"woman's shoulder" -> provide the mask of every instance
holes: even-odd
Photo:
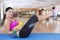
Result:
[[[6,18],[4,22],[6,23],[11,22],[11,21],[7,19]]]

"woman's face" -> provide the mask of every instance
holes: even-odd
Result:
[[[10,9],[6,12],[6,16],[9,17],[13,17],[14,11],[11,9]]]

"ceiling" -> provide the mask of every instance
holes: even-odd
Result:
[[[8,6],[19,7],[39,7],[37,8],[41,7],[52,6],[56,6],[54,5],[60,4],[60,2],[59,4],[60,0],[0,0],[0,4],[1,3],[7,4],[5,5]]]

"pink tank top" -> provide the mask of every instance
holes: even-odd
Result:
[[[18,22],[16,21],[11,21],[10,27],[10,31],[12,31],[14,27],[18,25]]]

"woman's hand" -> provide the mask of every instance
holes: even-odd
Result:
[[[13,30],[18,31],[20,29],[18,29],[15,27],[14,26]]]
[[[19,30],[23,25],[22,21],[21,23],[20,21],[19,24],[13,28],[13,30],[18,31],[19,31]]]
[[[12,34],[12,32],[8,32],[8,34]]]

